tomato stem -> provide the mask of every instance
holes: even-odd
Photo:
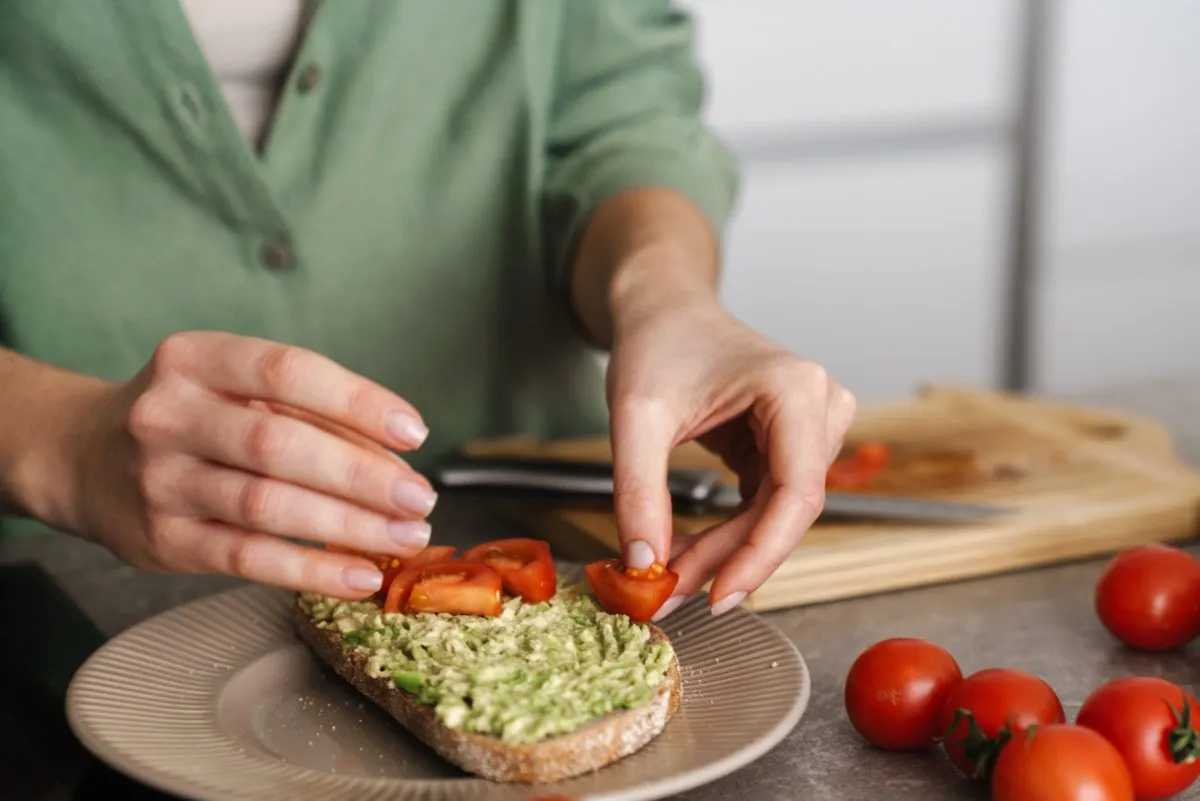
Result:
[[[1177,709],[1169,700],[1163,699],[1169,708],[1176,723],[1176,727],[1167,733],[1167,746],[1172,759],[1175,764],[1193,764],[1200,755],[1200,733],[1191,724],[1191,706],[1185,694],[1181,709]]]
[[[1011,727],[1007,724],[999,729],[995,738],[988,736],[979,725],[971,711],[965,708],[961,708],[956,711],[949,727],[942,739],[947,740],[964,720],[967,724],[967,734],[955,743],[963,748],[964,757],[974,766],[972,777],[976,779],[989,780],[999,753],[1012,737]]]

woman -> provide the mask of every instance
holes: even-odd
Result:
[[[406,556],[427,543],[434,495],[418,471],[468,439],[517,431],[544,436],[582,433],[606,424],[604,393],[590,348],[611,349],[606,388],[624,560],[633,567],[670,559],[682,578],[663,615],[710,578],[713,613],[727,611],[771,575],[821,510],[824,473],[853,417],[854,399],[818,366],[779,348],[729,316],[716,299],[720,233],[735,195],[735,168],[727,152],[698,119],[703,84],[692,55],[690,21],[665,0],[495,2],[386,0],[305,5],[299,0],[63,3],[19,0],[0,29],[0,447],[0,501],[16,516],[94,540],[143,569],[226,573],[274,585],[357,598],[380,587],[380,573],[365,560],[295,544],[284,536]],[[665,473],[670,448],[693,438],[720,455],[741,477],[745,511],[690,543],[672,543]],[[379,455],[370,442],[406,453],[406,462]]]

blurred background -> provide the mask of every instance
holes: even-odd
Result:
[[[683,0],[697,20],[699,53],[709,77],[708,117],[738,154],[744,173],[743,196],[730,232],[723,295],[735,314],[800,354],[821,361],[864,402],[904,398],[925,381],[1065,394],[1200,372],[1200,50],[1200,1],[1183,0]]]

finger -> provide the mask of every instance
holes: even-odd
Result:
[[[306,547],[270,535],[242,530],[215,522],[179,519],[175,524],[159,534],[156,549],[164,555],[159,560],[178,572],[221,573],[268,585],[350,599],[360,599],[380,590],[383,574],[368,559]]]
[[[857,404],[853,395],[841,385],[834,383],[831,387],[828,409],[826,417],[826,429],[828,448],[828,463],[832,463],[841,451],[844,444],[844,440],[854,420],[857,409]]]
[[[686,597],[700,590],[726,561],[746,542],[753,527],[760,520],[765,504],[760,503],[704,531],[682,552],[672,562],[671,569],[680,576],[674,593]]]
[[[756,410],[764,421],[767,444],[769,474],[767,498],[762,516],[745,542],[718,572],[710,589],[713,614],[719,614],[737,605],[749,593],[754,591],[781,565],[819,515],[824,503],[824,487],[828,461],[828,448],[824,429],[825,419],[824,403],[815,404],[806,392],[787,396],[773,407],[765,402]]]
[[[237,528],[275,535],[336,544],[364,552],[410,557],[429,543],[431,528],[425,521],[392,519],[372,511],[296,485],[208,463],[194,462],[192,467],[180,476],[180,493],[190,499],[188,513],[232,525]]]
[[[391,450],[349,428],[317,415],[285,404],[257,401],[250,405],[257,405],[264,410],[293,417],[366,449],[407,464],[398,454]]]
[[[399,461],[365,449],[294,418],[223,402],[211,397],[201,396],[190,400],[182,416],[188,423],[175,433],[180,447],[207,460],[301,486],[346,500],[390,516],[424,518],[431,512],[437,497],[428,480]]]
[[[375,441],[406,449],[418,447],[429,433],[416,408],[396,394],[313,351],[266,340],[216,332],[189,332],[170,337],[161,344],[155,358],[164,369],[185,372],[211,390],[245,399],[254,399],[286,404],[321,416],[352,429]]]
[[[669,455],[673,444],[674,426],[666,409],[657,404],[633,403],[614,403],[611,425],[614,484],[614,508],[623,560],[626,566],[643,569],[656,561],[665,562],[670,552],[672,531],[672,511],[667,482]]]

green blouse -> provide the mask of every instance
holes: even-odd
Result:
[[[737,172],[729,153],[699,119],[704,84],[692,52],[692,22],[665,0],[493,0],[351,0],[318,2],[279,101],[267,139],[257,152],[240,133],[177,0],[21,0],[6,5],[0,30],[0,343],[46,362],[115,380],[132,376],[166,334],[188,329],[218,329],[281,340],[317,350],[402,394],[422,412],[432,432],[417,467],[473,437],[519,432],[548,436],[604,430],[606,418],[599,362],[572,324],[564,288],[571,247],[591,210],[607,195],[631,186],[662,185],[686,194],[722,229],[736,193]]]

